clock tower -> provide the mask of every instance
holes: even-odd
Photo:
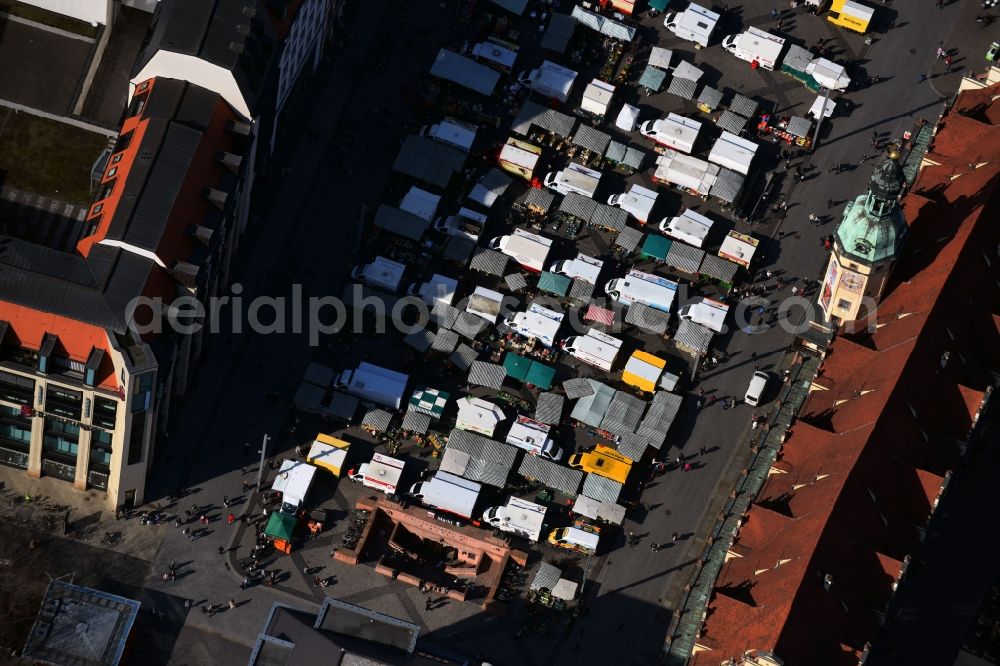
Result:
[[[867,193],[848,203],[834,237],[833,249],[819,294],[819,304],[826,322],[850,322],[868,315],[866,305],[879,300],[883,292],[908,230],[898,199],[905,185],[905,177],[896,160],[897,155],[892,154],[874,170]]]

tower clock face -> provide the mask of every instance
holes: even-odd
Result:
[[[855,246],[855,251],[860,254],[869,254],[872,249],[872,245],[866,238],[861,238],[856,241]]]
[[[845,271],[841,278],[841,286],[847,290],[856,293],[862,290],[864,283],[863,277],[853,272]]]

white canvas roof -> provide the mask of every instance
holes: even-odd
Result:
[[[749,173],[751,163],[758,147],[756,143],[724,130],[713,146],[708,159],[712,162],[746,175]]]
[[[379,453],[375,453],[371,462],[368,463],[368,467],[366,473],[366,480],[371,484],[385,489],[392,492],[397,488],[405,462]]]
[[[720,171],[720,167],[703,160],[668,149],[657,159],[658,167],[655,173],[655,178],[678,185],[682,187],[696,191],[703,196],[708,195],[717,178]]]
[[[703,74],[702,70],[688,62],[681,60],[678,64],[673,72],[673,77],[685,79],[697,82]]]
[[[732,232],[724,239],[719,251],[719,256],[744,266],[748,267],[756,250],[756,243],[748,242]]]
[[[457,399],[458,409],[458,416],[456,422],[456,428],[479,433],[491,437],[498,423],[506,418],[502,410],[497,406],[487,401],[470,396]]]
[[[586,88],[584,93],[583,104],[584,109],[592,112],[601,114],[606,113],[607,108],[611,101],[616,87],[599,79],[594,79]]]
[[[518,54],[519,53],[493,41],[487,41],[476,44],[472,50],[472,54],[477,57],[495,63],[508,70],[513,67]]]
[[[663,138],[669,138],[670,145],[685,152],[691,152],[703,123],[674,113],[670,113],[661,123],[657,134]]]
[[[451,118],[445,118],[439,123],[433,126],[430,135],[438,140],[462,149],[466,152],[469,152],[474,142],[478,127]]]
[[[667,235],[700,248],[713,225],[712,220],[690,209],[685,211],[678,216],[671,218],[661,230]]]
[[[816,58],[807,65],[806,72],[812,76],[821,86],[835,90],[839,90],[846,89],[850,82],[850,78],[846,73],[844,67],[824,58]]]
[[[457,280],[444,276],[438,274],[434,274],[429,281],[423,284],[420,289],[419,294],[426,304],[432,305],[436,302],[439,302],[450,305],[454,298],[458,284]]]
[[[503,294],[483,287],[477,287],[469,300],[465,311],[477,315],[492,324],[495,324],[502,304]]]
[[[629,358],[622,373],[632,374],[639,377],[651,384],[655,384],[659,379],[664,369],[654,365],[634,355]]]
[[[510,321],[515,324],[514,329],[521,335],[535,338],[545,346],[551,346],[554,342],[556,335],[564,317],[564,313],[553,311],[533,303],[526,312],[515,314]]]
[[[411,186],[410,190],[404,197],[399,207],[402,210],[411,213],[429,221],[433,220],[440,202],[441,197],[433,194],[415,186]]]
[[[670,61],[672,57],[672,50],[660,47],[652,47],[648,62],[649,65],[665,70],[669,70]]]
[[[499,157],[501,161],[508,162],[517,166],[531,170],[534,170],[541,155],[523,149],[511,144],[505,144],[501,150]]]
[[[640,113],[638,108],[628,104],[624,104],[618,115],[615,123],[616,127],[626,131],[634,131]]]
[[[272,489],[283,493],[283,501],[290,504],[301,504],[307,493],[316,470],[316,467],[305,462],[285,459],[272,485]],[[321,443],[315,441],[314,446]]]
[[[814,117],[819,118],[822,109],[823,117],[830,118],[836,109],[836,100],[827,98],[823,95],[818,95],[814,101],[810,109],[810,112]],[[826,103],[824,108],[824,98]]]

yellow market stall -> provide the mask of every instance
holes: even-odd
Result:
[[[510,137],[501,149],[498,158],[499,165],[502,170],[527,181],[531,180],[542,152],[541,148],[527,142]]]
[[[341,474],[350,444],[345,441],[320,432],[313,443],[306,457],[307,461],[332,473],[338,478]]]
[[[664,370],[666,364],[665,360],[643,351],[637,350],[630,357],[623,371],[623,381],[627,384],[636,387],[645,392],[654,392],[657,384]]]

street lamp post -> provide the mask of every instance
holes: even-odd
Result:
[[[258,470],[257,489],[259,493],[262,489],[263,475],[266,455],[267,445],[270,438],[268,434],[264,434],[260,450],[261,456]]]
[[[824,100],[816,121],[816,126],[812,143],[812,150],[815,151],[818,144],[818,138],[820,129],[825,113],[828,104],[831,88],[827,87],[826,86]]]

